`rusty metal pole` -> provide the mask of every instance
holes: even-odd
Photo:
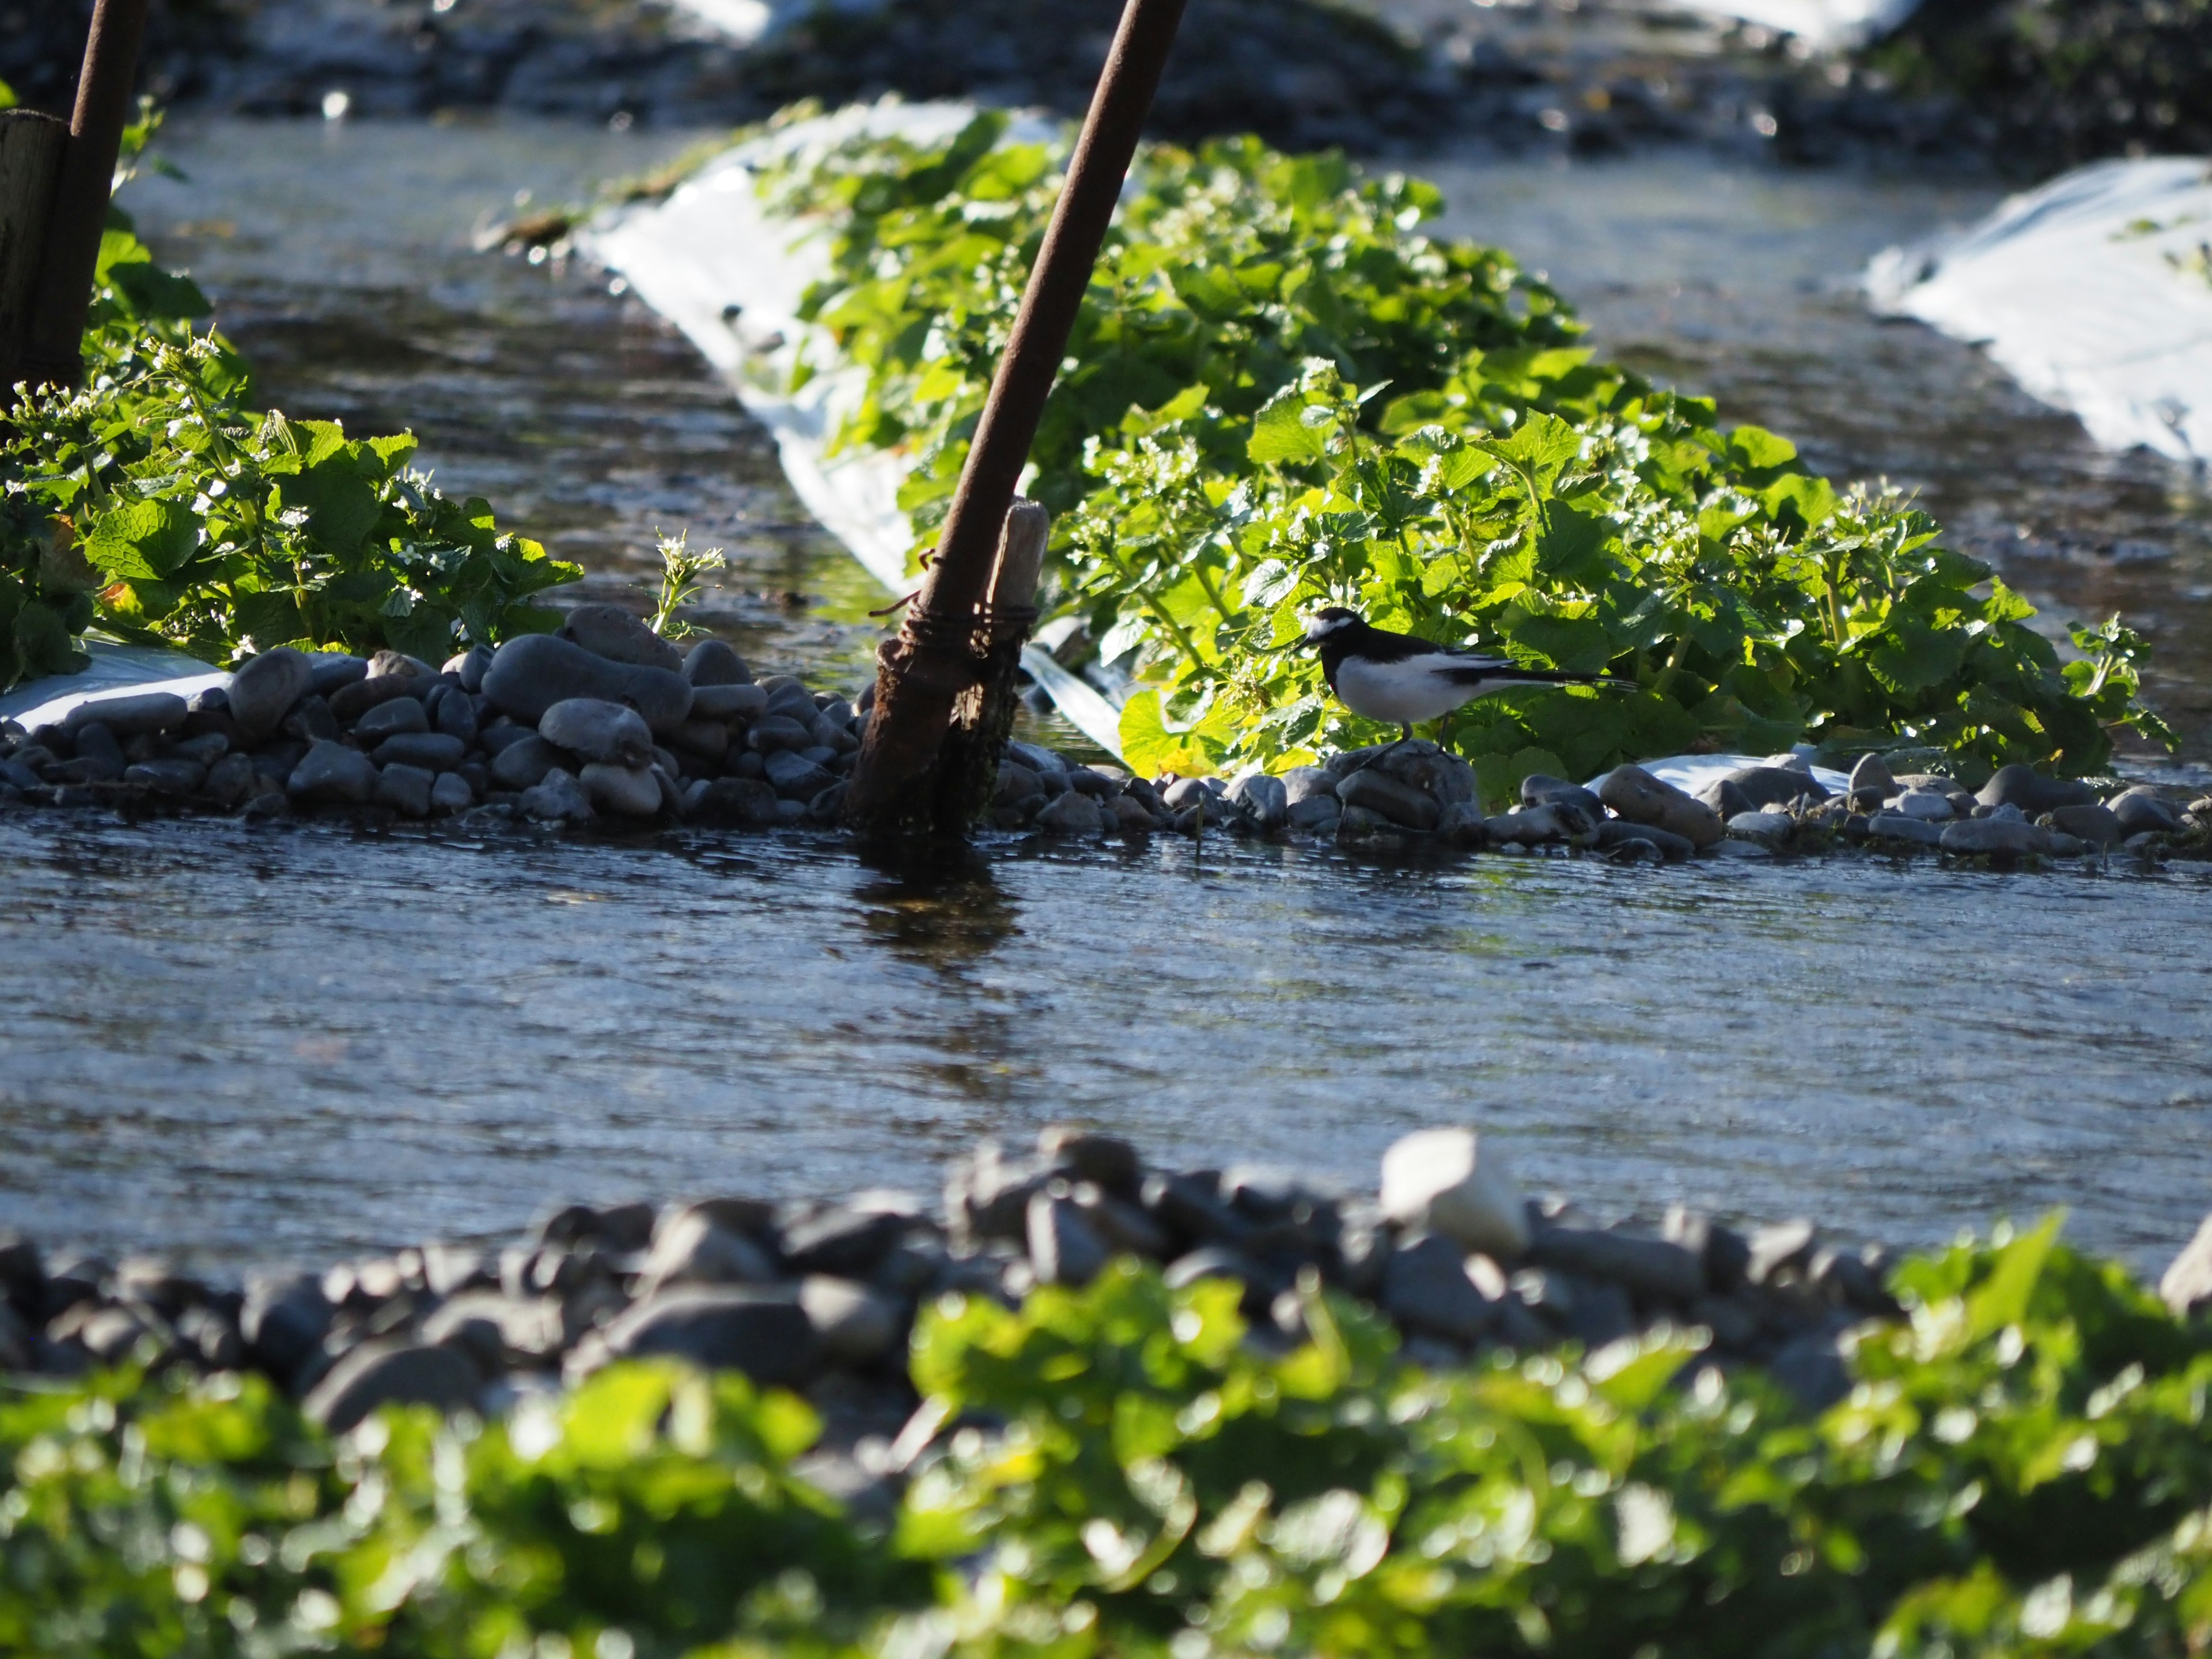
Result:
[[[82,342],[124,129],[131,114],[136,70],[148,0],[95,0],[70,134],[46,233],[40,278],[34,295],[19,375],[33,383],[73,387],[82,376]]]
[[[934,560],[899,636],[881,648],[875,707],[845,802],[847,824],[876,835],[930,830],[929,780],[958,694],[974,683],[978,666],[970,645],[1018,485],[1183,12],[1186,0],[1127,0],[940,536]]]

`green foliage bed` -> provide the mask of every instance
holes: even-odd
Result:
[[[1750,426],[1724,431],[1712,406],[1592,360],[1563,301],[1499,251],[1425,235],[1440,198],[1419,180],[1365,175],[1335,156],[1284,157],[1249,140],[1142,153],[1033,453],[1036,495],[1056,514],[1061,604],[1081,611],[1108,656],[1139,646],[1152,689],[1129,702],[1121,736],[1139,769],[1279,766],[1385,734],[1334,708],[1294,640],[1300,614],[1321,601],[1354,604],[1377,623],[1505,650],[1532,664],[1632,676],[1635,694],[1522,689],[1462,712],[1445,734],[1499,794],[1531,769],[1583,777],[1615,762],[1702,747],[1767,751],[1799,741],[1939,749],[1968,772],[2023,760],[2081,774],[2104,764],[2117,726],[2163,732],[2135,699],[2137,637],[2117,623],[2073,632],[2081,659],[2063,663],[2025,603],[1892,491],[1838,488],[1804,470],[1788,441]],[[807,301],[842,359],[866,366],[871,392],[841,441],[911,450],[920,460],[902,498],[926,544],[944,512],[1059,181],[1054,151],[1005,142],[1004,118],[987,113],[943,145],[867,137],[772,169],[763,186],[775,210],[833,231],[833,274]]]
[[[349,440],[338,424],[254,410],[248,368],[220,334],[194,329],[210,307],[191,281],[161,269],[118,210],[103,241],[85,344],[86,389],[16,399],[0,446],[0,690],[29,676],[69,672],[84,662],[76,638],[92,625],[127,641],[167,645],[217,664],[285,643],[368,652],[390,646],[435,664],[465,645],[557,625],[557,613],[528,605],[529,595],[581,574],[531,540],[501,532],[487,502],[453,500],[407,465],[416,447],[411,435]]]
[[[669,1367],[619,1367],[568,1396],[537,1396],[495,1425],[392,1411],[332,1443],[256,1379],[173,1385],[120,1372],[81,1384],[0,1392],[0,1650],[54,1658],[378,1652],[427,1659],[520,1656],[1036,1656],[1390,1655],[1769,1656],[2185,1656],[2212,1640],[2212,1335],[2177,1322],[2121,1269],[2075,1255],[2044,1229],[1907,1262],[1893,1279],[1909,1319],[1864,1330],[1850,1398],[1813,1418],[1759,1376],[1701,1366],[1692,1335],[1633,1339],[1586,1356],[1492,1357],[1461,1373],[1427,1374],[1399,1362],[1388,1328],[1334,1296],[1304,1291],[1309,1341],[1288,1352],[1245,1340],[1236,1286],[1210,1280],[1176,1292],[1127,1261],[1084,1291],[1038,1291],[1018,1314],[980,1299],[946,1298],[917,1327],[912,1373],[942,1431],[890,1521],[857,1522],[791,1472],[818,1425],[803,1401]]]

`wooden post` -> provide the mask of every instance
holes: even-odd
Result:
[[[902,835],[936,820],[933,805],[913,798],[933,793],[939,753],[951,726],[955,701],[977,683],[978,666],[969,647],[996,565],[998,548],[1014,495],[1183,12],[1185,0],[1128,0],[970,448],[932,564],[899,636],[881,649],[874,710],[845,801],[846,823],[871,836]]]
[[[131,114],[137,58],[148,0],[95,0],[73,116],[51,215],[21,365],[21,377],[34,383],[73,387],[82,375],[82,341],[125,128]]]
[[[41,270],[47,228],[69,133],[68,125],[53,117],[21,109],[0,112],[0,407],[13,405],[13,386],[24,377],[21,370],[33,297]]]
[[[979,617],[970,647],[975,682],[957,695],[935,769],[935,783],[926,792],[933,803],[933,832],[949,836],[961,836],[988,811],[995,789],[999,763],[1018,708],[1022,647],[1034,623],[1036,594],[1049,534],[1050,516],[1039,503],[1017,498],[1006,517],[987,602]]]

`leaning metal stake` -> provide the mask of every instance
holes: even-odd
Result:
[[[1127,0],[922,587],[899,636],[881,648],[875,705],[845,802],[845,821],[876,835],[926,829],[927,815],[915,798],[927,793],[957,697],[975,681],[979,666],[966,644],[992,576],[1010,507],[1183,12],[1186,0]]]
[[[82,343],[124,130],[131,111],[134,78],[148,0],[95,0],[69,138],[46,229],[40,278],[32,305],[19,375],[33,384],[73,387],[82,376]]]

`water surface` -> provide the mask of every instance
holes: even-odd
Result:
[[[1071,1116],[1131,1133],[1159,1158],[1218,1163],[1255,1157],[1364,1186],[1390,1139],[1419,1123],[1468,1120],[1504,1133],[1529,1178],[1614,1212],[1685,1200],[1753,1218],[1806,1212],[1903,1243],[2067,1206],[2076,1237],[2154,1265],[2212,1204],[2212,981],[2204,868],[1999,876],[1876,860],[1660,870],[1495,857],[1437,866],[1358,862],[1308,849],[1058,851],[1007,842],[929,878],[872,869],[828,842],[699,835],[598,842],[15,816],[0,820],[0,949],[10,1001],[0,1033],[0,1223],[114,1249],[155,1244],[201,1261],[316,1257],[442,1234],[506,1233],[555,1197],[818,1192],[888,1181],[933,1189],[946,1154]],[[866,580],[798,510],[766,442],[678,337],[590,274],[475,254],[469,238],[528,187],[542,202],[653,163],[668,143],[558,128],[214,124],[179,128],[171,149],[191,183],[142,180],[130,199],[164,255],[193,265],[283,407],[422,434],[426,464],[592,571],[593,591],[638,596],[656,525],[732,548],[715,621],[760,661],[855,682],[875,637]],[[1986,207],[1974,188],[1740,170],[1663,159],[1592,167],[1438,165],[1461,228],[1516,246],[1583,306],[1599,347],[1799,437],[1823,467],[1909,482],[2021,584],[2071,610],[2122,604],[2158,629],[2165,704],[2204,755],[2206,507],[2197,480],[2142,458],[2102,456],[1960,346],[1869,320],[1837,282],[1878,247]]]
[[[992,851],[933,878],[873,869],[823,842],[697,835],[621,845],[184,823],[123,826],[21,816],[0,821],[0,864],[11,872],[0,947],[21,994],[0,1037],[0,1218],[50,1236],[169,1243],[197,1255],[284,1256],[517,1227],[549,1199],[732,1192],[804,1194],[890,1182],[935,1192],[941,1159],[975,1140],[1079,1118],[1128,1133],[1163,1159],[1269,1162],[1364,1186],[1391,1139],[1420,1124],[1470,1120],[1504,1133],[1528,1178],[1614,1212],[1687,1200],[1755,1218],[1807,1212],[1895,1242],[1940,1242],[1963,1223],[2071,1207],[2075,1237],[2151,1261],[2179,1244],[2212,1200],[2201,1137],[2212,1109],[2212,979],[2203,944],[2212,873],[2002,876],[1877,862],[1644,870],[1500,856],[1437,866],[1377,865],[1300,850]]]

